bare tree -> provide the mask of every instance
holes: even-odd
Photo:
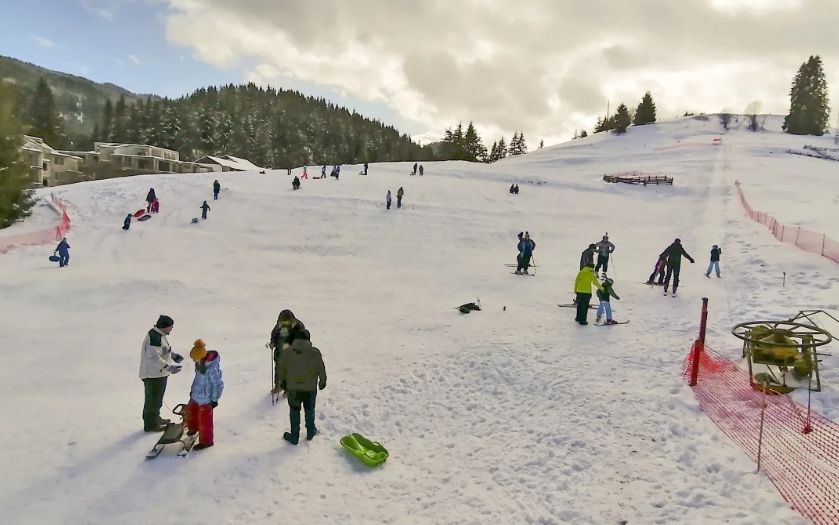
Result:
[[[746,107],[745,113],[748,119],[748,129],[755,132],[762,128],[762,122],[760,125],[758,122],[758,114],[762,104],[758,101],[754,101]]]
[[[733,115],[725,110],[719,115],[719,120],[725,131],[727,131]]]

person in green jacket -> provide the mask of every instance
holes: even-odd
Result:
[[[589,263],[580,270],[575,280],[574,291],[576,295],[576,316],[575,320],[581,325],[588,325],[587,317],[589,306],[592,296],[591,286],[593,285],[598,289],[603,288],[594,270],[594,264]]]
[[[301,404],[305,411],[306,439],[310,440],[319,432],[315,426],[315,406],[317,389],[325,390],[327,378],[321,352],[311,344],[308,331],[304,330],[300,338],[294,340],[290,348],[282,353],[279,364],[279,377],[281,388],[287,392],[287,398],[290,409],[290,432],[285,432],[283,438],[295,446],[299,440],[301,412]]]

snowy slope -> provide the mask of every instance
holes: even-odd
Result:
[[[0,429],[0,506],[8,523],[455,523],[764,523],[804,523],[753,465],[700,411],[679,371],[696,332],[701,296],[711,298],[709,345],[736,355],[740,349],[728,329],[738,321],[790,315],[802,307],[837,309],[837,265],[778,242],[744,215],[731,183],[759,180],[755,166],[803,162],[791,155],[768,159],[766,148],[787,145],[792,138],[767,131],[755,148],[755,135],[737,129],[723,136],[723,147],[710,146],[719,123],[687,120],[634,129],[624,137],[595,136],[486,166],[459,162],[427,163],[425,178],[407,176],[411,163],[373,164],[366,178],[347,165],[340,180],[303,180],[303,190],[293,193],[285,173],[219,175],[224,191],[205,222],[189,224],[210,192],[213,175],[146,176],[52,188],[71,207],[71,266],[60,271],[45,261],[53,247],[22,247],[0,257],[0,325],[4,366],[0,370],[0,409],[8,421]],[[142,386],[137,376],[141,338],[162,312],[176,319],[170,342],[183,354],[199,336],[220,353],[226,388],[216,413],[216,446],[183,460],[166,453],[151,463],[142,459],[157,437],[141,432]],[[330,384],[318,397],[318,437],[293,448],[280,438],[288,425],[287,407],[269,405],[270,356],[263,346],[280,310],[288,306],[305,322],[326,361]],[[617,327],[576,326],[573,311],[555,306],[569,301],[581,250],[607,231],[617,246],[612,272],[621,301],[613,302],[615,317],[632,323]],[[678,299],[643,285],[659,252],[678,236],[698,264],[684,264]],[[337,439],[354,430],[381,441],[392,453],[387,465],[372,472],[346,457]],[[528,229],[536,241],[537,277],[517,277],[503,264],[515,262],[515,233]],[[674,187],[634,187],[601,183],[601,175],[631,169],[676,176]],[[139,206],[151,185],[161,200],[161,215],[121,232],[122,217]],[[824,363],[827,392],[817,395],[817,406],[835,420],[839,415],[835,358]],[[776,212],[791,222],[818,216],[802,191]],[[168,381],[167,406],[186,401],[193,373],[188,368]],[[712,243],[724,246],[722,281],[702,276]],[[385,211],[384,194],[404,186],[405,209]],[[831,162],[808,159],[812,176],[826,178],[836,167]],[[463,317],[453,307],[480,297],[484,310]],[[757,209],[771,188],[765,182],[746,191]],[[787,268],[787,287],[780,288],[780,267]],[[521,185],[518,197],[506,192],[513,181]]]

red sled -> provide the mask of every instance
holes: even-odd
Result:
[[[142,209],[140,209],[133,213],[133,217],[138,218],[142,216],[147,213],[146,209],[144,208]]]

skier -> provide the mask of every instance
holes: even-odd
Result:
[[[604,235],[599,243],[596,244],[598,253],[597,264],[595,268],[595,273],[597,273],[602,265],[604,276],[608,271],[608,263],[610,254],[615,250],[615,245],[608,240],[608,235]]]
[[[279,376],[281,388],[287,392],[287,399],[290,410],[290,432],[283,433],[283,438],[292,444],[297,445],[299,440],[301,404],[305,412],[306,439],[311,441],[318,431],[315,425],[316,388],[322,390],[326,388],[327,379],[326,372],[321,353],[317,348],[312,346],[308,331],[304,330],[300,337],[293,342],[290,348],[282,353],[279,366]]]
[[[707,270],[705,274],[706,278],[710,278],[711,269],[715,269],[716,276],[720,279],[720,272],[719,261],[722,250],[717,245],[713,245],[710,254],[710,262]]]
[[[126,231],[128,231],[130,227],[132,216],[133,215],[129,213],[124,220],[124,221],[122,229]]]
[[[159,213],[160,205],[159,200],[155,198],[151,204],[151,208],[150,212],[155,214]]]
[[[401,208],[402,206],[402,199],[404,195],[404,191],[402,187],[401,186],[397,192],[397,208]]]
[[[271,331],[269,347],[273,350],[275,365],[275,374],[272,394],[278,394],[280,390],[280,383],[278,379],[278,366],[281,355],[291,344],[305,329],[303,323],[296,318],[291,310],[285,309],[280,312],[276,325]]]
[[[304,164],[303,170],[302,179],[308,179],[307,165],[306,167]]]
[[[63,237],[59,244],[57,246],[54,252],[58,254],[60,267],[68,266],[70,257],[69,252],[70,246],[67,241],[66,237]]]
[[[210,206],[208,205],[206,199],[201,206],[202,212],[202,219],[207,219],[207,212],[211,210]]]
[[[575,280],[574,289],[576,296],[576,316],[575,320],[581,325],[587,325],[587,315],[592,295],[590,286],[594,285],[598,290],[602,287],[597,277],[593,264],[588,264],[580,270]]]
[[[213,428],[213,414],[224,387],[220,365],[220,357],[217,351],[212,350],[208,351],[204,342],[199,338],[194,343],[189,355],[195,363],[195,376],[190,391],[190,398],[187,406],[186,417],[187,435],[192,436],[199,433],[199,443],[193,447],[193,450],[201,450],[214,445]]]
[[[419,176],[423,176],[424,172],[424,169],[422,165],[420,165],[419,168]]]
[[[296,176],[295,176],[292,182],[293,191],[299,189],[301,184],[300,179]]]
[[[594,266],[594,254],[597,248],[595,244],[591,243],[587,249],[582,252],[580,260],[580,270],[584,267],[588,265]]]
[[[666,252],[660,255],[652,273],[650,275],[646,284],[652,285],[653,284],[662,285],[664,281],[667,264],[667,256]],[[658,278],[656,282],[656,274],[658,274]]]
[[[141,348],[141,360],[139,372],[139,378],[143,381],[145,394],[144,398],[143,419],[145,432],[158,432],[164,430],[166,424],[169,420],[160,418],[160,410],[166,389],[167,379],[170,374],[177,374],[181,369],[180,365],[170,363],[170,359],[179,364],[183,360],[182,356],[172,351],[167,339],[172,330],[174,322],[170,316],[160,315],[154,327],[148,331]]]
[[[524,274],[528,274],[528,270],[531,258],[536,244],[529,236],[529,232],[525,232],[524,237],[520,239],[517,247],[520,255],[517,257],[518,265],[515,273],[519,275]]]
[[[220,192],[220,184],[218,180],[215,180],[213,184],[213,196],[214,200],[218,200],[218,196]]]
[[[417,173],[417,163],[415,162],[413,166],[413,169],[411,175],[416,175]]]
[[[388,190],[386,196],[386,208],[388,211],[391,207],[392,198],[391,196],[391,192],[392,191]]]
[[[364,171],[364,175],[368,175],[368,163],[366,162],[364,162],[363,167]]]
[[[153,188],[150,188],[146,198],[147,206],[147,212],[150,212],[152,204],[152,203],[156,198],[155,192]]]
[[[668,295],[668,288],[670,283],[671,275],[673,276],[673,290],[672,295],[675,297],[679,283],[679,277],[681,261],[681,256],[684,255],[692,264],[696,262],[682,247],[680,239],[676,238],[672,244],[661,254],[666,254],[668,260],[666,274],[664,282],[664,295]]]
[[[613,281],[611,278],[606,278],[603,283],[601,288],[597,289],[596,293],[600,301],[596,317],[596,323],[600,322],[605,311],[606,316],[606,320],[605,324],[616,324],[612,317],[612,312],[610,302],[610,296],[620,300],[620,297],[615,292],[612,287]]]

